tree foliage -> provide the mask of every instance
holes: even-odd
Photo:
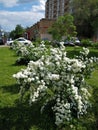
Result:
[[[20,25],[16,25],[15,30],[12,30],[10,34],[10,37],[13,39],[19,38],[19,37],[23,36],[23,35],[25,31],[25,29]]]
[[[74,16],[75,22],[76,27],[77,25],[77,30],[80,36],[81,35],[87,37],[91,37],[93,34],[97,32],[98,28],[98,23],[97,25],[98,21],[98,0],[73,0],[72,3],[72,15]]]
[[[49,33],[52,34],[53,39],[60,40],[61,40],[63,36],[67,36],[65,37],[70,36],[75,36],[76,34],[76,27],[75,27],[73,22],[74,22],[73,16],[69,14],[65,14],[67,15],[61,16],[59,17],[57,21],[55,21],[53,25],[52,25],[50,29],[49,27]]]

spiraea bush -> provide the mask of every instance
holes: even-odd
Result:
[[[97,58],[94,57],[88,58],[89,51],[87,48],[83,48],[79,55],[72,59],[67,57],[67,54],[66,49],[62,44],[60,48],[54,48],[52,47],[48,48],[43,44],[42,43],[39,47],[33,48],[35,47],[29,48],[33,51],[31,52],[27,51],[26,49],[25,53],[26,52],[25,54],[30,53],[31,58],[29,63],[28,64],[26,69],[22,69],[21,71],[16,74],[12,75],[17,81],[20,86],[20,94],[22,99],[28,92],[29,97],[29,101],[30,105],[35,102],[41,102],[41,113],[44,113],[46,110],[49,116],[48,112],[51,112],[51,116],[54,120],[53,121],[57,128],[61,130],[63,127],[67,129],[73,129],[73,130],[82,128],[82,126],[78,126],[78,120],[80,120],[83,115],[87,114],[88,109],[91,105],[90,99],[92,90],[90,86],[86,83],[85,77],[89,76],[93,70],[94,62],[97,62]],[[48,109],[51,111],[47,111],[47,107],[48,105]],[[20,52],[24,54],[24,50],[23,52]]]

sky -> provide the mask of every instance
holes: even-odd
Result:
[[[40,19],[45,17],[45,4],[46,0],[0,0],[0,25],[4,31],[9,32],[15,29],[16,25],[18,25],[18,24],[25,28],[28,27],[32,26],[33,25],[40,20]]]

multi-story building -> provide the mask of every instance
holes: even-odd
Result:
[[[27,29],[26,34],[27,34],[27,38],[31,40],[34,40],[38,38],[44,40],[42,39],[52,40],[52,36],[48,33],[48,28],[51,27],[54,22],[59,16],[63,16],[65,13],[69,11],[69,2],[72,0],[47,0],[45,6],[45,18],[42,19],[38,22],[29,28]]]
[[[56,19],[60,16],[62,16],[67,12],[69,12],[69,4],[70,0],[48,0],[46,1],[45,10],[45,18],[52,19]]]

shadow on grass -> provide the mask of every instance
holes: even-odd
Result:
[[[41,105],[40,105],[41,103],[39,102],[32,104],[32,106],[29,105],[28,100],[29,97],[24,97],[26,98],[22,101],[20,101],[20,98],[15,100],[14,101],[14,105],[12,106],[4,106],[0,108],[0,130],[57,130],[53,128],[55,127],[53,123],[54,122],[52,116],[53,118],[53,116],[50,111],[48,107],[46,111],[46,112],[42,114],[41,115],[40,108],[41,110]],[[9,92],[11,94],[15,94],[19,93],[19,89],[20,90],[18,85],[16,83],[15,85],[8,86],[4,86],[0,87],[2,88],[4,93]],[[34,129],[31,129],[32,128]]]
[[[29,64],[30,59],[28,57],[27,60],[24,56],[23,59],[21,56],[19,59],[18,57],[13,65],[16,66],[24,66],[22,65],[27,66],[28,62]]]
[[[97,130],[98,130],[98,87],[92,86],[94,87],[93,94],[93,98],[94,102],[93,109],[96,120],[96,126]]]
[[[67,56],[70,58],[74,58],[74,56],[79,55],[79,52],[81,48],[74,48],[71,50],[67,50]]]
[[[29,130],[30,127],[32,123],[37,124],[38,122],[36,118],[37,117],[39,117],[38,108],[39,107],[35,107],[37,108],[36,110],[34,106],[32,107],[28,107],[28,105],[26,106],[23,104],[18,104],[14,107],[9,107],[1,108],[0,111],[0,129],[3,130]]]
[[[95,50],[91,51],[90,50],[89,56],[92,57],[98,57],[98,51],[93,51]]]
[[[16,102],[16,105],[12,107],[8,107],[0,108],[0,130],[32,130],[30,129],[34,127],[35,128],[37,129],[32,129],[33,130],[57,130],[53,128],[52,120],[51,115],[48,115],[51,119],[47,118],[46,117],[45,115],[41,115],[40,112],[40,105],[37,103],[36,103],[31,106],[26,103],[27,102],[23,103]]]
[[[20,89],[20,86],[16,84],[11,84],[13,85],[6,86],[2,86],[0,87],[3,91],[4,93],[7,92],[12,93],[10,94],[15,94],[19,93]]]

